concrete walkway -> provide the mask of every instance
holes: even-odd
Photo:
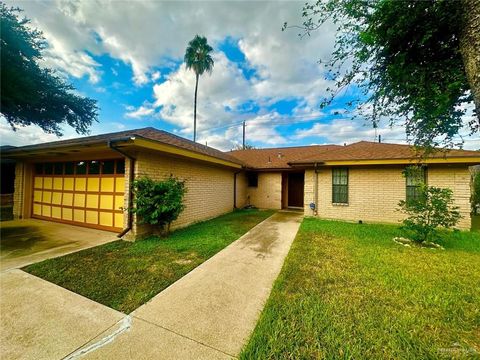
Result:
[[[63,255],[116,240],[118,239],[115,233],[94,229],[41,220],[35,219],[28,219],[24,220],[15,220],[2,222],[0,226],[0,269],[3,271],[14,268],[18,268],[47,259]]]
[[[302,213],[279,212],[258,225],[238,240],[198,267],[132,313],[128,331],[118,331],[121,324],[111,327],[84,347],[85,358],[92,359],[227,359],[237,356],[254,328],[263,307],[299,227],[302,217]],[[76,358],[83,350],[79,349],[71,358]],[[106,339],[111,339],[113,333],[115,338],[104,345]]]

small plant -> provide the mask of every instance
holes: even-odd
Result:
[[[413,233],[413,240],[419,243],[429,242],[436,231],[438,227],[450,228],[456,225],[461,218],[458,208],[453,203],[453,193],[451,189],[447,188],[430,187],[424,184],[419,184],[419,196],[412,200],[407,201],[403,200],[399,202],[400,210],[409,216],[403,222],[403,228]]]
[[[171,223],[177,219],[185,207],[183,200],[186,190],[184,182],[172,176],[169,179],[157,181],[153,180],[147,177],[139,178],[133,182],[134,200],[134,207],[131,211],[139,216],[140,223],[160,226],[161,230],[165,230],[168,235]]]

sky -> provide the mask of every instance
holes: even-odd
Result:
[[[41,29],[50,46],[45,50],[43,66],[55,69],[74,85],[78,93],[97,100],[100,109],[98,122],[91,127],[90,135],[152,126],[191,139],[193,134],[193,101],[195,81],[194,73],[184,67],[183,58],[187,44],[197,34],[206,36],[213,49],[214,67],[211,75],[205,74],[200,78],[197,111],[197,141],[224,150],[229,150],[242,143],[242,122],[246,121],[246,142],[257,147],[270,147],[350,143],[362,140],[375,141],[378,134],[384,142],[406,143],[406,134],[400,122],[392,127],[386,120],[376,130],[362,118],[354,118],[344,111],[346,102],[356,95],[352,89],[343,93],[328,107],[320,109],[320,104],[330,83],[325,77],[324,69],[318,59],[328,60],[334,47],[335,27],[328,23],[310,36],[300,37],[297,29],[281,30],[283,23],[300,24],[303,1],[194,1],[151,1],[61,0],[29,1],[5,1],[8,5],[21,7],[26,17],[32,19],[32,26]],[[14,133],[4,118],[0,118],[0,144],[18,146],[58,140],[55,135],[43,133],[37,126],[20,127]],[[480,149],[478,136],[470,136],[464,128],[465,149]],[[63,139],[78,137],[73,128],[65,126]],[[467,124],[472,115],[464,116]]]

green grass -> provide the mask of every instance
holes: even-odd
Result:
[[[444,232],[439,242],[446,250],[404,247],[393,242],[392,237],[402,235],[397,226],[356,224],[306,218],[303,222],[265,308],[249,341],[240,357],[246,359],[425,359],[452,358],[480,358],[480,234],[471,232]]]
[[[117,241],[61,257],[48,260],[25,267],[25,271],[54,283],[103,304],[123,312],[129,313],[234,241],[257,224],[271,215],[272,211],[241,210],[175,231],[167,238],[162,239],[154,237],[135,242]]]

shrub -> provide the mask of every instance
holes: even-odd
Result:
[[[134,207],[132,211],[139,216],[140,223],[145,224],[156,225],[167,232],[169,232],[171,223],[178,218],[185,207],[183,200],[186,190],[184,182],[172,176],[168,179],[159,181],[155,181],[147,177],[137,179],[133,182],[134,202]]]
[[[473,173],[472,186],[471,204],[472,208],[472,214],[477,215],[478,215],[480,208],[480,171],[476,171]]]
[[[420,243],[430,241],[432,236],[434,235],[438,227],[450,228],[456,225],[461,217],[457,207],[453,205],[453,193],[451,189],[446,188],[430,187],[424,184],[419,184],[420,195],[414,200],[407,201],[403,200],[398,203],[402,211],[409,216],[403,222],[403,228],[413,233],[413,240]]]

